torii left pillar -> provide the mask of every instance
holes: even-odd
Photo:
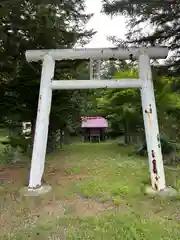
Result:
[[[48,135],[49,119],[50,112],[51,108],[52,94],[51,82],[54,76],[55,64],[55,62],[50,55],[45,55],[44,58],[42,68],[40,87],[39,99],[35,133],[32,158],[31,164],[30,177],[28,191],[33,192],[38,190],[47,192],[49,190],[47,186],[46,187],[42,187],[41,180],[43,175],[44,169],[45,159],[47,144]]]

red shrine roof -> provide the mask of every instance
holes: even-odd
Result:
[[[106,119],[100,116],[95,116],[97,117],[81,117],[81,127],[84,128],[106,128],[108,127],[108,123]]]

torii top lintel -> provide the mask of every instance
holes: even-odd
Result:
[[[133,47],[131,48],[85,48],[63,49],[59,49],[35,50],[27,50],[25,54],[26,56],[27,61],[31,62],[32,61],[38,61],[43,60],[44,56],[47,55],[51,56],[54,60],[62,60],[69,59],[73,60],[78,59],[92,59],[103,60],[112,59],[110,58],[125,60],[132,59],[136,59],[142,54],[148,54],[149,58],[154,59],[163,59],[167,57],[168,53],[168,48],[164,47]]]

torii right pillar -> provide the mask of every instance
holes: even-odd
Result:
[[[156,106],[155,100],[154,91],[150,61],[149,57],[147,54],[143,54],[139,56],[139,77],[142,82],[141,94],[142,106],[144,122],[146,139],[148,155],[150,172],[152,188],[157,191],[161,191],[165,189],[166,187],[165,180],[165,176],[163,162],[161,146],[159,131]]]

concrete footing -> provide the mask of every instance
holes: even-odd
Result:
[[[47,193],[51,191],[52,187],[48,185],[44,185],[39,188],[35,189],[31,189],[27,187],[26,187],[21,190],[21,194],[24,196],[39,196]]]
[[[147,186],[145,190],[145,193],[149,195],[155,196],[170,197],[174,197],[178,195],[179,195],[177,191],[171,187],[167,187],[164,189],[160,191],[154,190],[151,186]]]

